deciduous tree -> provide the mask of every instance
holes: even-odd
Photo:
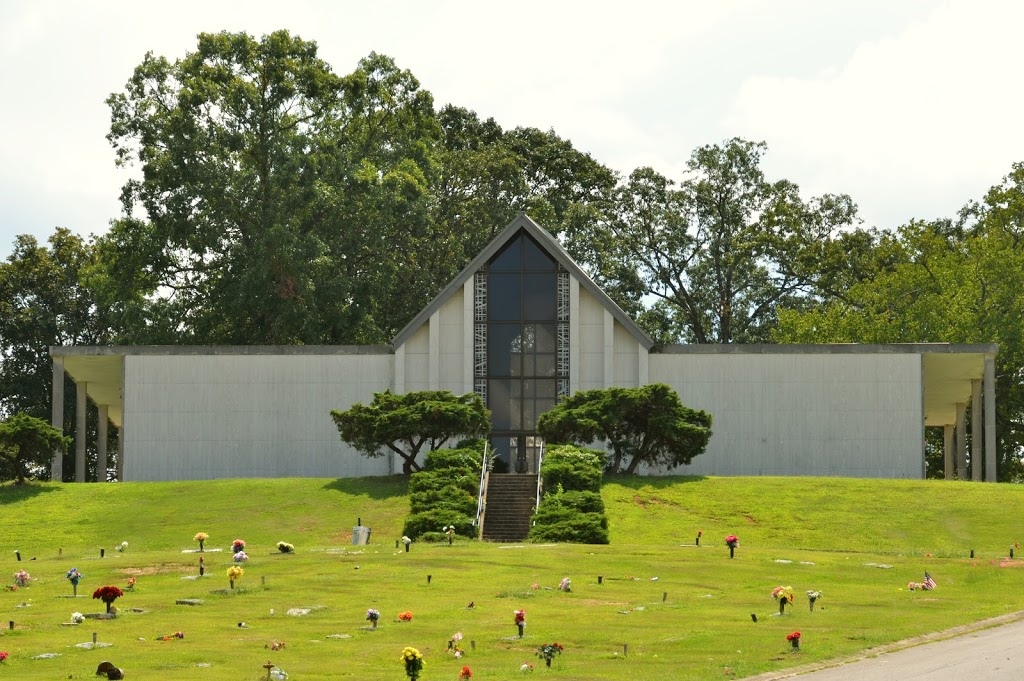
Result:
[[[0,424],[0,457],[5,459],[18,484],[23,484],[27,477],[33,476],[37,471],[46,472],[55,450],[65,451],[71,442],[71,438],[64,435],[44,420],[19,412]]]

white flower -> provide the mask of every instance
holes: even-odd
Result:
[[[123,552],[127,549],[128,545],[128,541],[124,541],[119,545],[117,547],[117,551],[122,552]]]
[[[85,621],[85,617],[82,613],[78,612],[74,612],[71,616],[71,621],[77,623],[81,623]]]
[[[270,678],[274,681],[284,681],[288,678],[288,674],[284,671],[275,667],[270,673]]]
[[[412,540],[407,536],[403,536],[401,539],[402,543],[407,545],[412,543]]]

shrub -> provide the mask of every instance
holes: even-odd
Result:
[[[447,471],[425,471],[411,475],[408,488],[411,495],[420,492],[438,492],[449,486],[454,486],[466,492],[476,496],[479,489],[479,476],[461,475],[450,476]]]
[[[604,514],[605,507],[600,493],[588,491],[566,491],[545,494],[542,503],[542,508],[558,508],[567,507],[579,512]]]
[[[477,503],[477,496],[466,491],[454,485],[448,485],[439,489],[432,489],[414,493],[410,495],[410,506],[413,513],[428,511],[432,508],[438,508],[442,507],[455,509],[470,516],[475,515]]]
[[[430,452],[426,455],[423,468],[426,472],[443,470],[452,471],[457,471],[461,473],[478,476],[481,468],[481,453],[468,448],[461,449],[441,449]]]
[[[429,532],[442,532],[442,528],[453,524],[456,529],[456,534],[468,537],[476,537],[476,532],[472,524],[473,516],[462,513],[454,509],[442,507],[437,507],[430,510],[411,514],[407,519],[404,526],[403,534],[417,540]]]
[[[541,542],[562,542],[592,544],[609,544],[609,537],[607,526],[607,522],[603,514],[570,512],[572,513],[559,514],[557,522],[550,522],[555,516],[548,516],[543,522],[539,519],[531,529],[529,537],[532,541]]]
[[[560,485],[566,491],[576,490],[598,492],[601,486],[603,467],[603,457],[600,452],[569,445],[556,445],[551,447],[544,459],[541,472],[545,489],[555,489]]]

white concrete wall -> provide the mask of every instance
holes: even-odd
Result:
[[[331,409],[346,409],[356,402],[370,403],[374,392],[391,388],[394,376],[393,354],[281,355],[130,355],[125,358],[125,411],[124,476],[127,481],[171,480],[255,477],[352,477],[388,474],[388,458],[365,459],[342,442],[329,413]]]
[[[639,354],[646,351],[627,329],[616,321],[614,325],[614,376],[613,385],[620,387],[637,387],[639,383],[639,369],[640,365]]]
[[[694,459],[693,465],[674,468],[670,473],[696,475],[787,475],[906,478],[922,478],[923,412],[921,386],[921,357],[917,354],[745,354],[732,352],[725,354],[649,354],[650,381],[671,384],[685,405],[712,413],[714,434],[705,453]]]
[[[429,365],[430,357],[430,345],[429,340],[430,323],[425,323],[411,335],[404,345],[405,371],[405,387],[400,392],[411,392],[422,391],[431,389]]]
[[[465,356],[464,347],[466,335],[464,329],[463,289],[458,289],[439,309],[439,352],[440,356],[439,389],[448,390],[457,395],[464,394],[464,361]]]
[[[578,330],[579,366],[578,390],[600,389],[605,387],[604,374],[604,317],[605,311],[601,303],[584,288],[580,286],[579,295],[579,321]]]

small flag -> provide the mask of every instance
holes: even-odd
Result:
[[[925,573],[925,579],[923,585],[924,589],[931,590],[936,588],[936,583],[926,571]]]

